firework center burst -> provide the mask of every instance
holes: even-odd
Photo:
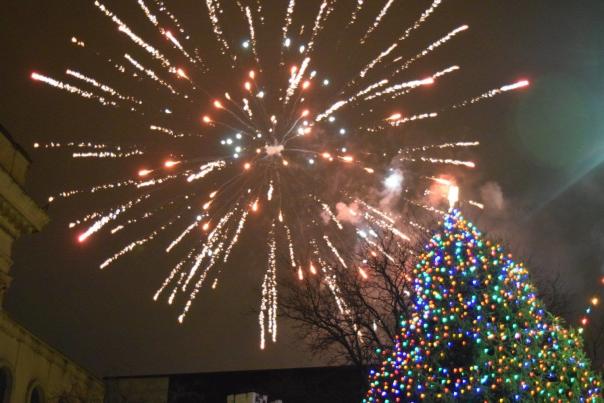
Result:
[[[284,145],[276,143],[272,145],[265,145],[264,149],[268,157],[269,156],[281,156],[281,154],[284,149]]]

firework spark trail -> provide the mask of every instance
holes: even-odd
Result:
[[[220,249],[214,250],[217,243],[224,237],[223,228],[228,224],[230,220],[237,211],[238,207],[236,207],[223,216],[214,229],[209,234],[201,252],[197,256],[194,264],[190,270],[186,279],[186,280],[182,286],[182,291],[186,291],[188,285],[197,272],[206,257],[211,257],[212,261],[219,252],[220,254]],[[196,297],[192,295],[188,298],[190,302]],[[188,303],[186,308],[184,314],[188,311],[190,304]],[[201,286],[200,282],[199,286]]]
[[[403,241],[410,242],[411,240],[409,237],[398,229],[390,219],[386,220],[381,219],[377,217],[373,216],[368,212],[365,212],[363,215],[366,220],[371,223],[377,226],[383,230],[387,232],[391,233],[398,237]]]
[[[98,212],[92,212],[81,218],[76,220],[69,223],[68,227],[71,229],[81,224],[97,218],[101,216],[102,214]]]
[[[193,265],[186,276],[186,278],[180,287],[182,291],[186,291],[190,282],[195,276],[206,257],[209,257],[209,261],[201,273],[190,294],[181,314],[178,318],[178,322],[182,323],[188,313],[193,302],[196,298],[202,287],[209,272],[217,262],[221,253],[224,249],[224,245],[226,238],[226,234],[223,230],[227,225],[238,209],[237,207],[225,214],[209,235],[201,251],[196,257]]]
[[[137,0],[137,2],[150,22],[155,26],[158,26],[158,22],[157,18],[150,10],[144,2],[143,0]]]
[[[406,39],[410,36],[412,32],[420,28],[425,21],[429,18],[443,1],[444,0],[434,0],[430,7],[424,11],[418,20],[410,27],[404,32],[402,36],[398,38],[398,43]]]
[[[249,102],[247,98],[243,98],[242,100],[243,104],[243,109],[247,114],[250,120],[253,120],[254,117],[253,112],[250,107],[250,106]]]
[[[156,131],[167,135],[174,138],[196,137],[202,137],[204,136],[200,134],[186,133],[175,132],[174,130],[164,127],[155,125],[150,125],[149,127],[151,131]]]
[[[287,6],[284,24],[282,30],[283,35],[282,38],[282,45],[287,47],[288,45],[289,47],[288,38],[288,30],[292,23],[292,15],[294,10],[295,4],[295,0],[289,0],[288,6]],[[281,63],[283,64],[283,60]]]
[[[393,119],[390,123],[391,125],[396,127],[406,123],[421,120],[429,119],[438,117],[438,113],[434,112],[428,112],[430,113],[425,113],[414,115],[407,117],[394,120]]]
[[[413,57],[405,61],[392,75],[393,76],[399,74],[403,71],[407,69],[413,63],[429,54],[435,50],[448,42],[460,33],[465,31],[469,29],[469,25],[463,25],[449,32],[449,33],[438,40],[432,43],[422,51]],[[398,61],[402,60],[402,57],[399,57],[395,59],[394,58],[393,63],[397,63]]]
[[[222,54],[225,55],[230,54],[230,48],[228,43],[224,37],[217,13],[220,9],[220,4],[218,0],[206,0],[206,3],[210,20],[214,34],[222,49]]]
[[[424,177],[427,179],[439,184],[446,186],[450,186],[454,183],[451,180],[443,178],[437,177]]]
[[[162,205],[155,209],[146,212],[140,216],[135,218],[130,218],[124,223],[117,226],[110,230],[110,233],[113,235],[118,232],[124,229],[128,226],[142,221],[155,216],[159,211],[162,211],[174,205],[176,201],[172,200],[167,204]],[[184,199],[188,199],[188,196],[185,196]]]
[[[274,189],[273,181],[271,180],[269,184],[269,187],[267,193],[267,200],[270,201],[271,201],[273,197]]]
[[[92,99],[98,101],[101,105],[106,106],[112,106],[117,107],[117,102],[108,100],[101,96],[88,91],[83,90],[75,86],[65,83],[44,75],[35,72],[31,74],[31,78],[36,81],[39,81],[59,89],[79,96],[83,98]]]
[[[357,198],[353,202],[360,204],[373,213],[386,220],[389,222],[394,225],[395,224],[395,220],[389,215],[374,207],[362,200]]]
[[[458,66],[452,66],[434,74],[428,79],[426,79],[426,85],[431,85],[430,80],[435,83],[437,78],[444,76],[448,74],[459,70],[461,68]],[[407,94],[417,87],[412,87],[410,88],[403,88],[400,90],[393,93],[390,98],[393,100],[403,95]]]
[[[337,283],[337,276],[329,266],[322,259],[318,258],[318,260],[321,270],[324,274],[324,278],[333,296],[339,311],[343,315],[350,315],[350,310],[346,302],[342,296],[340,288]]]
[[[432,206],[413,200],[409,199],[405,199],[405,201],[411,204],[424,210],[441,216],[445,216],[447,213],[444,211]]]
[[[343,107],[372,91],[385,85],[389,82],[387,79],[384,79],[372,84],[345,100],[338,101],[331,105],[328,109],[321,113],[317,115],[315,119],[316,123],[321,121]]]
[[[395,264],[395,259],[389,254],[377,243],[369,238],[369,237],[365,232],[361,231],[357,231],[357,234],[366,242],[371,246],[375,248],[384,256],[390,261]]]
[[[529,85],[529,81],[525,80],[522,80],[511,84],[505,85],[496,89],[493,89],[478,96],[461,102],[452,106],[451,105],[451,109],[457,109],[473,104],[489,99],[501,94],[511,91],[527,87]]]
[[[163,33],[165,36],[173,45],[175,47],[186,57],[188,61],[194,65],[198,64],[197,63],[197,59],[193,58],[187,51],[180,42],[174,35],[171,31],[167,30],[163,31]],[[182,70],[178,73],[182,76],[183,75]]]
[[[160,288],[156,292],[153,298],[154,301],[157,301],[159,297],[162,293],[165,288],[172,282],[176,275],[180,274],[182,269],[187,262],[191,259],[196,250],[197,249],[193,248],[189,252],[186,257],[179,261],[178,263],[171,271],[164,281]]]
[[[163,2],[159,0],[155,0],[155,3],[160,11],[170,19],[177,29],[180,34],[185,35],[185,39],[189,40],[190,35],[185,31],[177,17],[167,8]],[[200,55],[199,49],[195,48],[194,49],[195,56],[193,57],[188,53],[180,43],[177,39],[178,44],[173,44],[178,47],[182,47],[181,52],[188,58],[191,63],[196,64],[200,64],[204,67],[204,62]],[[165,31],[160,30],[163,35]],[[148,17],[151,21],[153,23],[152,19]],[[154,24],[156,27],[157,25],[155,22]]]
[[[249,6],[245,6],[245,15],[248,23],[250,35],[250,39],[253,53],[256,61],[259,65],[260,63],[259,57],[257,51],[256,34],[255,32],[253,18],[251,10]]]
[[[338,219],[336,215],[332,212],[330,208],[326,203],[322,203],[321,206],[322,204],[323,209],[340,230],[343,230],[343,227],[341,223]]]
[[[121,75],[128,75],[127,70],[125,66],[119,63],[115,62],[111,57],[104,56],[100,51],[97,50],[90,52],[90,54],[101,61],[117,71]],[[74,36],[72,37],[70,43],[79,48],[83,48],[88,49],[84,41],[81,40]]]
[[[99,82],[93,78],[87,76],[77,71],[71,69],[67,69],[66,72],[67,75],[74,77],[87,83],[123,101],[129,101],[139,105],[143,102],[132,97],[130,96],[125,96],[118,92],[118,91],[107,85]]]
[[[198,216],[195,221],[191,224],[176,238],[172,241],[166,249],[166,253],[168,253],[176,246],[195,228],[199,226],[199,222],[203,219],[203,216]]]
[[[400,92],[398,91],[413,89],[422,86],[430,85],[434,83],[434,79],[431,77],[426,79],[418,80],[414,80],[390,86],[381,91],[376,92],[365,97],[365,100],[370,100],[390,94]]]
[[[85,48],[86,46],[85,42],[81,40],[74,36],[71,39],[71,43],[76,46],[79,47]]]
[[[298,88],[303,77],[310,62],[310,57],[306,57],[303,61],[299,69],[296,70],[295,74],[293,74],[290,80],[290,84],[286,92],[286,96],[284,102],[285,105],[287,105],[290,99]]]
[[[347,264],[346,263],[340,254],[327,235],[324,235],[323,237],[327,245],[342,265],[344,268],[348,268]]]
[[[154,1],[158,8],[160,12],[161,12],[169,18],[175,25],[178,29],[181,34],[186,34],[186,33],[179,21],[174,14],[170,12],[170,11],[161,0],[154,0]],[[188,39],[188,34],[187,37]]]
[[[290,261],[292,268],[296,268],[297,266],[296,260],[295,257],[294,249],[291,232],[288,225],[284,223],[283,222],[283,226],[286,232]]]
[[[389,83],[389,80],[385,79],[383,79],[379,81],[370,85],[364,89],[358,92],[354,97],[355,99],[366,95],[372,91],[376,90],[376,89],[380,88]]]
[[[215,170],[220,170],[226,166],[226,162],[222,160],[218,160],[220,161],[216,161],[210,162],[205,164],[200,167],[198,172],[189,176],[187,179],[187,182],[195,181],[203,178],[210,173]]]
[[[414,221],[410,221],[407,223],[413,227],[425,233],[430,234],[433,232],[429,229],[425,227]]]
[[[137,183],[135,187],[140,188],[150,187],[162,184],[169,181],[185,176],[189,176],[192,171],[184,171],[183,173],[177,174],[167,175],[162,177],[154,178]]]
[[[53,196],[49,196],[48,201],[53,202],[57,198],[61,198],[66,199],[76,195],[84,193],[88,193],[92,194],[100,191],[118,189],[123,187],[132,186],[136,185],[138,182],[131,179],[127,180],[93,186],[88,189],[74,189],[61,192]]]
[[[371,69],[372,69],[378,64],[385,58],[389,55],[390,55],[392,51],[396,49],[398,45],[396,44],[397,43],[393,44],[388,48],[383,51],[375,58],[363,68],[359,74],[359,77],[364,78]]]
[[[434,164],[441,164],[459,166],[464,166],[468,168],[475,168],[476,164],[472,161],[457,160],[455,159],[427,157],[421,156],[416,156],[414,157],[404,157],[399,159],[402,161],[408,161],[415,162],[419,161]]]
[[[118,30],[126,35],[136,44],[142,48],[153,57],[172,73],[175,73],[171,63],[164,55],[151,45],[146,42],[138,36],[124,23],[104,5],[97,0],[93,3],[99,10],[108,17],[118,26]]]
[[[367,40],[374,30],[378,28],[382,20],[394,2],[396,0],[388,0],[387,2],[381,10],[380,12],[373,23],[367,31],[360,41],[361,44],[364,44]]]
[[[123,152],[103,151],[96,151],[80,152],[76,152],[72,153],[72,158],[94,158],[98,159],[115,158],[127,158],[135,156],[140,156],[145,154],[141,151],[136,150],[134,151]]]
[[[184,309],[178,319],[179,323],[183,322],[193,302],[200,291],[206,279],[209,272],[217,262],[217,253],[212,253],[210,256],[210,260],[202,272],[194,286],[192,291],[189,296],[189,298],[185,305]],[[225,242],[221,242],[217,245],[217,249],[221,249]],[[187,284],[185,281],[185,285]]]
[[[438,144],[433,144],[414,147],[408,148],[404,150],[400,150],[400,153],[404,152],[409,153],[420,151],[426,151],[434,149],[459,148],[476,147],[480,145],[480,141],[469,141],[465,142],[457,142]]]
[[[244,210],[240,219],[238,225],[232,238],[229,244],[225,250],[223,258],[223,263],[227,263],[233,248],[237,243],[239,239],[241,233],[244,228],[249,212],[248,210]]]
[[[88,152],[92,152],[89,150],[93,150],[96,152],[105,152],[118,155],[121,154],[142,155],[145,153],[137,147],[139,146],[117,146],[101,143],[92,143],[88,141],[72,142],[62,143],[53,141],[49,143],[34,143],[32,148],[39,149],[88,149],[85,151],[79,151],[79,153]]]
[[[524,88],[531,84],[526,80],[522,80],[515,83],[507,85],[491,90],[476,97],[465,100],[461,102],[442,109],[444,111],[451,109],[458,109],[487,100],[494,97],[505,93],[511,91]],[[404,118],[398,117],[394,119],[388,118],[390,125],[395,126],[399,126],[406,123],[414,121],[435,118],[440,115],[436,112],[432,112],[428,113],[423,113]],[[373,132],[378,131],[382,128],[379,126],[373,128],[369,128],[368,131]]]
[[[172,306],[174,299],[175,299],[182,284],[186,276],[186,272],[184,271],[180,271],[178,279],[170,294],[168,298],[168,304]]]
[[[484,210],[485,206],[483,203],[481,203],[471,200],[468,201],[469,204],[478,208],[482,210]]]
[[[529,81],[525,80],[520,80],[520,81],[491,90],[476,97],[468,99],[456,104],[443,108],[442,111],[458,109],[487,100],[496,96],[512,91],[524,88],[530,85]],[[435,118],[439,116],[439,113],[435,112],[431,112],[427,113],[423,113],[403,118],[398,113],[386,119],[390,125],[396,127],[409,122]],[[372,132],[377,132],[383,129],[383,127],[379,125],[371,128],[367,128],[367,131]]]
[[[170,84],[158,77],[156,73],[153,70],[145,68],[142,64],[128,54],[124,54],[124,58],[132,65],[137,69],[142,72],[146,74],[146,76],[153,80],[153,81],[166,88],[174,95],[180,95]]]
[[[306,48],[306,54],[310,54],[314,48],[315,40],[317,36],[323,28],[325,22],[333,10],[333,5],[330,0],[323,0],[316,18],[312,31],[311,37],[307,47]]]
[[[355,8],[352,13],[350,21],[348,23],[347,28],[354,24],[358,17],[358,15],[362,9],[365,3],[364,4],[364,0],[357,0],[357,3]]]
[[[96,221],[88,228],[81,234],[79,235],[78,240],[79,242],[83,242],[87,240],[90,236],[99,231],[106,225],[111,222],[118,218],[121,214],[133,207],[137,205],[144,200],[148,199],[151,195],[145,195],[138,198],[127,202],[114,209],[113,210]]]
[[[442,2],[442,0],[435,0],[428,9],[425,10],[417,21],[403,33],[404,34],[400,37],[391,45],[388,48],[381,52],[379,56],[373,60],[363,69],[359,75],[362,78],[364,78],[368,72],[372,69],[397,48],[401,42],[405,40],[410,36],[412,32],[420,28],[422,25],[430,16]]]
[[[258,320],[260,327],[260,348],[263,350],[266,344],[266,339],[267,333],[271,335],[272,342],[276,342],[277,336],[277,308],[276,255],[275,222],[273,222],[270,235],[267,270],[264,276],[262,287],[262,292],[259,316]]]
[[[263,25],[264,25],[263,6],[262,0],[256,0],[257,5],[256,7],[256,11],[260,17],[261,23]]]
[[[141,238],[131,242],[118,252],[113,255],[107,259],[100,265],[100,269],[104,269],[125,255],[133,251],[136,247],[141,246],[151,241],[173,224],[177,220],[181,217],[177,216],[176,218],[159,227],[159,228],[154,230],[145,236]]]

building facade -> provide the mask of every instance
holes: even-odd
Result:
[[[26,176],[30,163],[28,156],[1,125],[0,128],[0,403],[64,403],[103,402],[104,388],[102,382],[59,352],[45,343],[9,317],[8,313],[2,308],[3,298],[10,285],[12,260],[11,255],[13,243],[21,236],[39,231],[48,223],[49,219],[45,212],[30,198],[24,190]]]
[[[106,392],[106,403],[266,403],[341,403],[358,402],[362,399],[367,388],[367,371],[363,368],[341,366],[339,367],[320,367],[240,371],[182,374],[116,377],[105,378]]]

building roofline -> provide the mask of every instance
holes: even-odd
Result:
[[[8,129],[0,123],[0,130],[5,137],[10,141],[14,148],[18,151],[27,159],[30,164],[32,161],[30,157],[23,147],[17,142],[15,140]]]
[[[278,371],[311,371],[322,370],[345,369],[355,369],[359,367],[352,365],[343,365],[339,366],[326,366],[304,367],[273,368],[265,369],[238,370],[226,371],[191,372],[189,373],[173,373],[155,374],[137,375],[115,376],[106,376],[102,378],[105,380],[116,380],[160,378],[179,376],[208,376],[234,374],[243,374],[258,373]]]
[[[81,372],[90,380],[95,382],[102,383],[102,378],[98,376],[92,371],[82,365],[78,364],[70,357],[57,348],[52,346],[37,336],[25,326],[13,319],[5,309],[4,310],[0,309],[0,318],[4,321],[5,325],[12,326],[12,329],[3,328],[6,329],[4,330],[17,332],[19,334],[7,333],[10,335],[29,338],[21,341],[26,343],[30,342],[30,348],[36,343],[48,352],[68,361],[69,365]],[[46,353],[39,354],[55,364],[58,362],[53,360]],[[0,325],[2,325],[2,321],[0,321]]]

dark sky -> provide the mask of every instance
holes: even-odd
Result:
[[[457,25],[469,23],[470,32],[425,60],[418,68],[428,71],[447,63],[461,64],[464,73],[432,95],[404,98],[404,107],[413,111],[415,102],[442,105],[523,77],[532,81],[530,90],[502,97],[409,131],[418,136],[438,131],[446,138],[478,138],[482,144],[475,156],[481,169],[463,183],[469,198],[502,197],[501,209],[478,214],[472,209],[467,212],[486,230],[505,238],[519,257],[532,259],[534,270],[545,272],[561,271],[570,288],[585,297],[594,291],[594,282],[604,270],[604,113],[604,31],[602,20],[604,5],[601,1],[521,0],[448,0],[426,26],[408,41],[417,50]],[[280,342],[261,353],[258,348],[257,320],[252,311],[257,305],[262,268],[254,267],[255,252],[238,250],[219,290],[201,295],[184,326],[176,324],[177,311],[150,299],[173,262],[151,247],[109,270],[99,272],[97,264],[121,244],[98,241],[80,247],[66,227],[70,219],[117,200],[103,197],[53,205],[49,212],[52,222],[42,233],[24,238],[16,245],[13,272],[15,278],[6,302],[8,312],[36,334],[100,375],[117,375],[291,367],[315,364],[283,325]],[[28,151],[34,141],[89,139],[99,141],[128,138],[141,129],[141,123],[129,113],[102,110],[98,105],[33,83],[28,76],[34,70],[60,77],[67,66],[95,68],[95,61],[67,45],[72,34],[88,39],[105,51],[133,48],[88,1],[5,0],[3,6],[0,76],[0,121]],[[27,189],[41,203],[55,191],[123,176],[124,166],[113,162],[76,163],[53,153],[32,152],[33,163]],[[399,21],[411,22],[429,1],[401,0],[402,5],[384,24],[376,38],[391,38],[403,29]],[[200,48],[212,42],[200,0],[172,2],[177,15],[200,25]],[[124,11],[119,14],[146,37],[157,36],[136,7],[109,0],[107,5]],[[332,71],[337,73],[338,60],[326,60]],[[346,22],[333,20],[329,34]],[[308,7],[301,14],[314,15],[316,7]],[[241,244],[253,245],[252,233]],[[384,43],[371,47],[373,52],[383,49]],[[217,82],[230,80],[217,74]]]

